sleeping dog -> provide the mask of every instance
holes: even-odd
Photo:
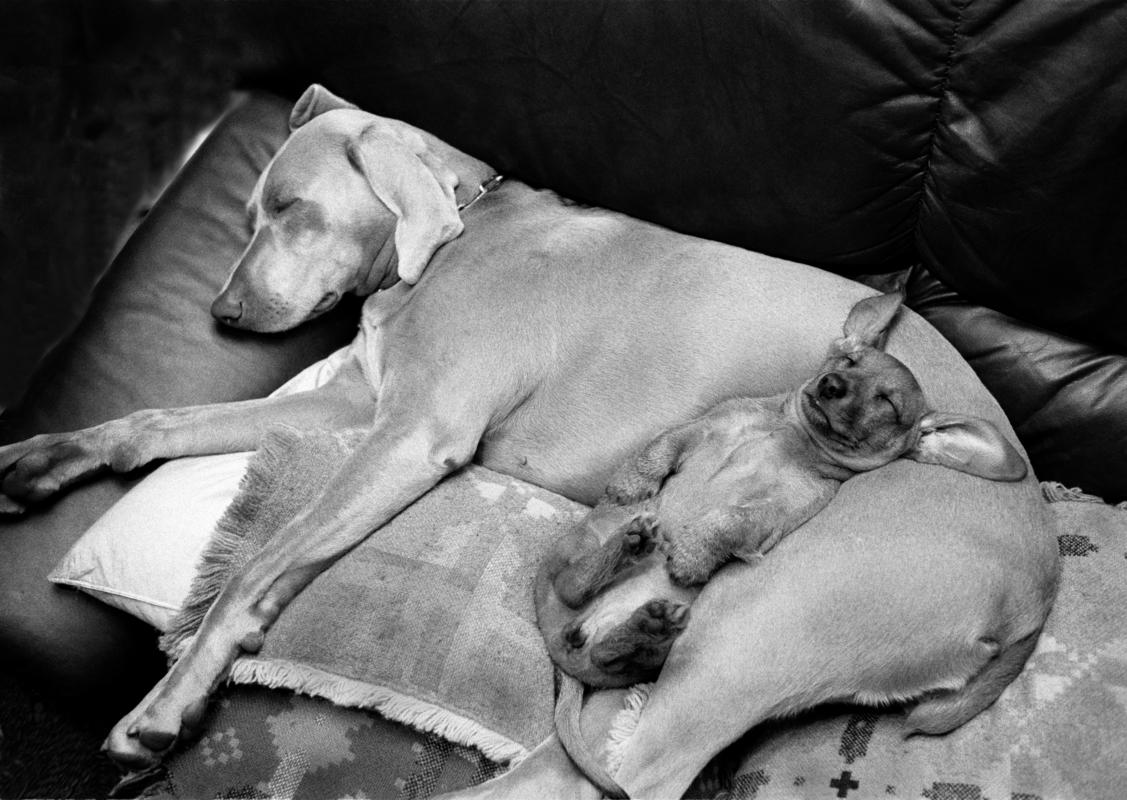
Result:
[[[614,474],[604,498],[575,532],[561,540],[540,568],[536,589],[538,621],[554,661],[566,672],[591,686],[614,687],[654,678],[677,635],[684,629],[694,593],[721,565],[733,557],[754,562],[829,503],[845,480],[903,457],[995,480],[1018,481],[1027,473],[1024,461],[993,425],[981,419],[931,411],[913,374],[903,363],[881,350],[885,336],[903,301],[896,293],[862,300],[854,306],[818,374],[792,392],[767,398],[737,397],[720,403],[702,416],[660,434]]]
[[[158,459],[255,449],[265,431],[279,423],[306,430],[363,426],[368,435],[316,500],[288,523],[225,586],[183,656],[106,738],[109,755],[129,769],[149,769],[206,722],[207,699],[237,656],[257,649],[286,604],[325,569],[455,470],[473,461],[594,506],[620,463],[661,431],[683,425],[728,396],[773,396],[811,375],[851,307],[871,292],[860,285],[806,266],[687,236],[605,209],[581,206],[512,178],[427,131],[363,111],[315,85],[293,106],[290,135],[266,168],[250,196],[248,245],[211,308],[215,317],[236,328],[265,332],[287,330],[325,311],[350,292],[366,296],[360,327],[338,375],[319,389],[293,395],[174,409],[148,409],[77,431],[47,433],[0,448],[0,513],[19,513],[103,469],[125,472]],[[761,721],[840,698],[871,702],[916,701],[906,727],[934,733],[955,728],[992,703],[1029,657],[1054,596],[1059,560],[1053,525],[1033,480],[1003,484],[903,461],[850,480],[831,504],[747,573],[738,563],[719,571],[692,603],[693,621],[674,645],[613,776],[634,797],[678,797],[713,756]],[[931,398],[1004,424],[1004,416],[955,351],[919,318],[905,312],[889,338],[889,349],[910,364]],[[575,769],[553,735],[504,777],[475,791],[497,797],[592,797],[596,789]],[[584,730],[598,740],[621,698],[619,689],[594,693],[583,708]],[[936,429],[939,440],[964,436],[956,425]]]
[[[720,403],[700,417],[662,433],[616,471],[601,502],[572,533],[559,541],[543,562],[536,579],[537,620],[552,659],[573,680],[563,679],[556,715],[558,736],[575,762],[609,796],[626,796],[585,745],[580,729],[582,690],[574,680],[605,689],[655,679],[677,636],[686,628],[690,603],[715,571],[732,557],[753,563],[832,501],[843,481],[903,457],[1001,481],[1018,481],[1028,473],[1023,459],[992,424],[979,418],[930,411],[916,378],[902,362],[881,350],[889,326],[903,303],[898,293],[858,301],[846,318],[843,337],[835,341],[819,372],[792,392],[766,398],[737,397]]]

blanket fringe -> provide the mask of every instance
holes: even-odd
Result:
[[[384,687],[380,687],[289,661],[274,659],[265,661],[243,656],[234,663],[230,677],[232,683],[261,685],[273,688],[284,688],[306,695],[323,698],[339,705],[373,710],[392,720],[424,732],[432,733],[454,743],[479,749],[489,760],[510,765],[520,761],[528,754],[527,748],[467,718],[445,709]]]
[[[1042,496],[1049,502],[1081,502],[1105,504],[1104,498],[1085,492],[1077,487],[1067,487],[1061,483],[1052,481],[1043,481],[1041,485]],[[1127,510],[1127,501],[1116,504],[1115,508],[1122,510]]]
[[[296,429],[281,426],[271,429],[271,435],[264,437],[241,480],[237,494],[220,519],[210,541],[202,554],[188,595],[181,609],[170,622],[169,630],[160,637],[159,646],[172,662],[180,657],[195,634],[207,613],[230,577],[233,559],[244,538],[242,533],[259,515],[273,485],[273,477],[280,468],[281,461],[300,434]]]
[[[610,775],[616,775],[621,766],[627,743],[635,732],[643,709],[647,702],[655,684],[651,683],[637,684],[630,689],[623,702],[624,707],[615,717],[607,734],[605,749],[605,766]]]

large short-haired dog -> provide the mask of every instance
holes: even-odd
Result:
[[[1,507],[12,513],[99,469],[129,470],[154,459],[254,448],[267,426],[367,426],[370,434],[315,503],[276,533],[259,555],[231,578],[180,661],[107,737],[111,756],[137,769],[158,761],[183,731],[200,725],[208,696],[238,653],[255,650],[283,606],[322,570],[456,468],[473,460],[588,503],[598,500],[615,466],[657,433],[693,418],[726,396],[780,393],[814,370],[849,310],[869,290],[824,272],[681,234],[604,210],[580,207],[511,179],[497,185],[495,169],[416,128],[361,111],[315,86],[293,108],[291,135],[264,171],[250,201],[254,235],[211,310],[230,325],[264,332],[289,328],[331,307],[348,291],[369,295],[348,365],[321,390],[283,398],[139,413],[73,433],[43,435],[0,449]],[[674,648],[615,777],[632,794],[678,796],[709,757],[766,717],[835,698],[881,701],[920,698],[909,724],[929,732],[952,728],[992,702],[1032,649],[1053,597],[1058,560],[1047,514],[1033,482],[997,484],[924,465],[899,463],[854,480],[799,536],[789,537],[748,578],[737,568],[721,570],[694,605],[694,623]],[[888,347],[913,368],[936,404],[1006,422],[962,362],[928,326],[911,316],[896,327]],[[549,741],[492,792],[576,795],[595,791]],[[592,715],[615,698],[589,703]],[[668,746],[673,729],[682,745]]]

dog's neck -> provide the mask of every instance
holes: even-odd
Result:
[[[450,145],[434,135],[417,128],[412,128],[426,140],[428,149],[445,167],[457,175],[458,181],[455,191],[455,201],[460,211],[465,210],[483,194],[482,189],[486,192],[495,187],[486,185],[500,173],[486,162],[469,155]]]
[[[459,182],[455,190],[455,199],[460,214],[464,214],[486,195],[498,188],[504,182],[504,177],[486,163],[449,149],[462,157],[453,163],[446,162],[452,168],[463,167],[457,171]],[[394,235],[389,232],[382,242],[376,255],[365,269],[361,269],[354,293],[363,298],[378,291],[386,290],[400,281],[397,268],[398,262],[394,245]]]
[[[782,396],[782,413],[790,425],[800,432],[803,437],[808,440],[812,451],[816,457],[813,466],[821,477],[843,482],[857,474],[856,470],[842,464],[834,458],[832,453],[821,444],[818,438],[810,429],[801,411],[800,395],[801,389]]]

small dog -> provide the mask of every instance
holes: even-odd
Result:
[[[886,332],[903,303],[896,293],[860,300],[847,317],[843,337],[834,342],[820,372],[791,393],[765,398],[736,397],[720,403],[700,417],[661,434],[618,470],[607,487],[606,495],[576,531],[561,541],[542,565],[536,583],[538,621],[553,659],[563,670],[589,686],[617,687],[655,678],[676,638],[685,628],[692,599],[713,573],[731,557],[753,562],[826,506],[846,479],[903,457],[944,466],[993,480],[1014,481],[1026,476],[1025,462],[993,425],[981,419],[931,412],[913,374],[903,363],[881,350]]]

